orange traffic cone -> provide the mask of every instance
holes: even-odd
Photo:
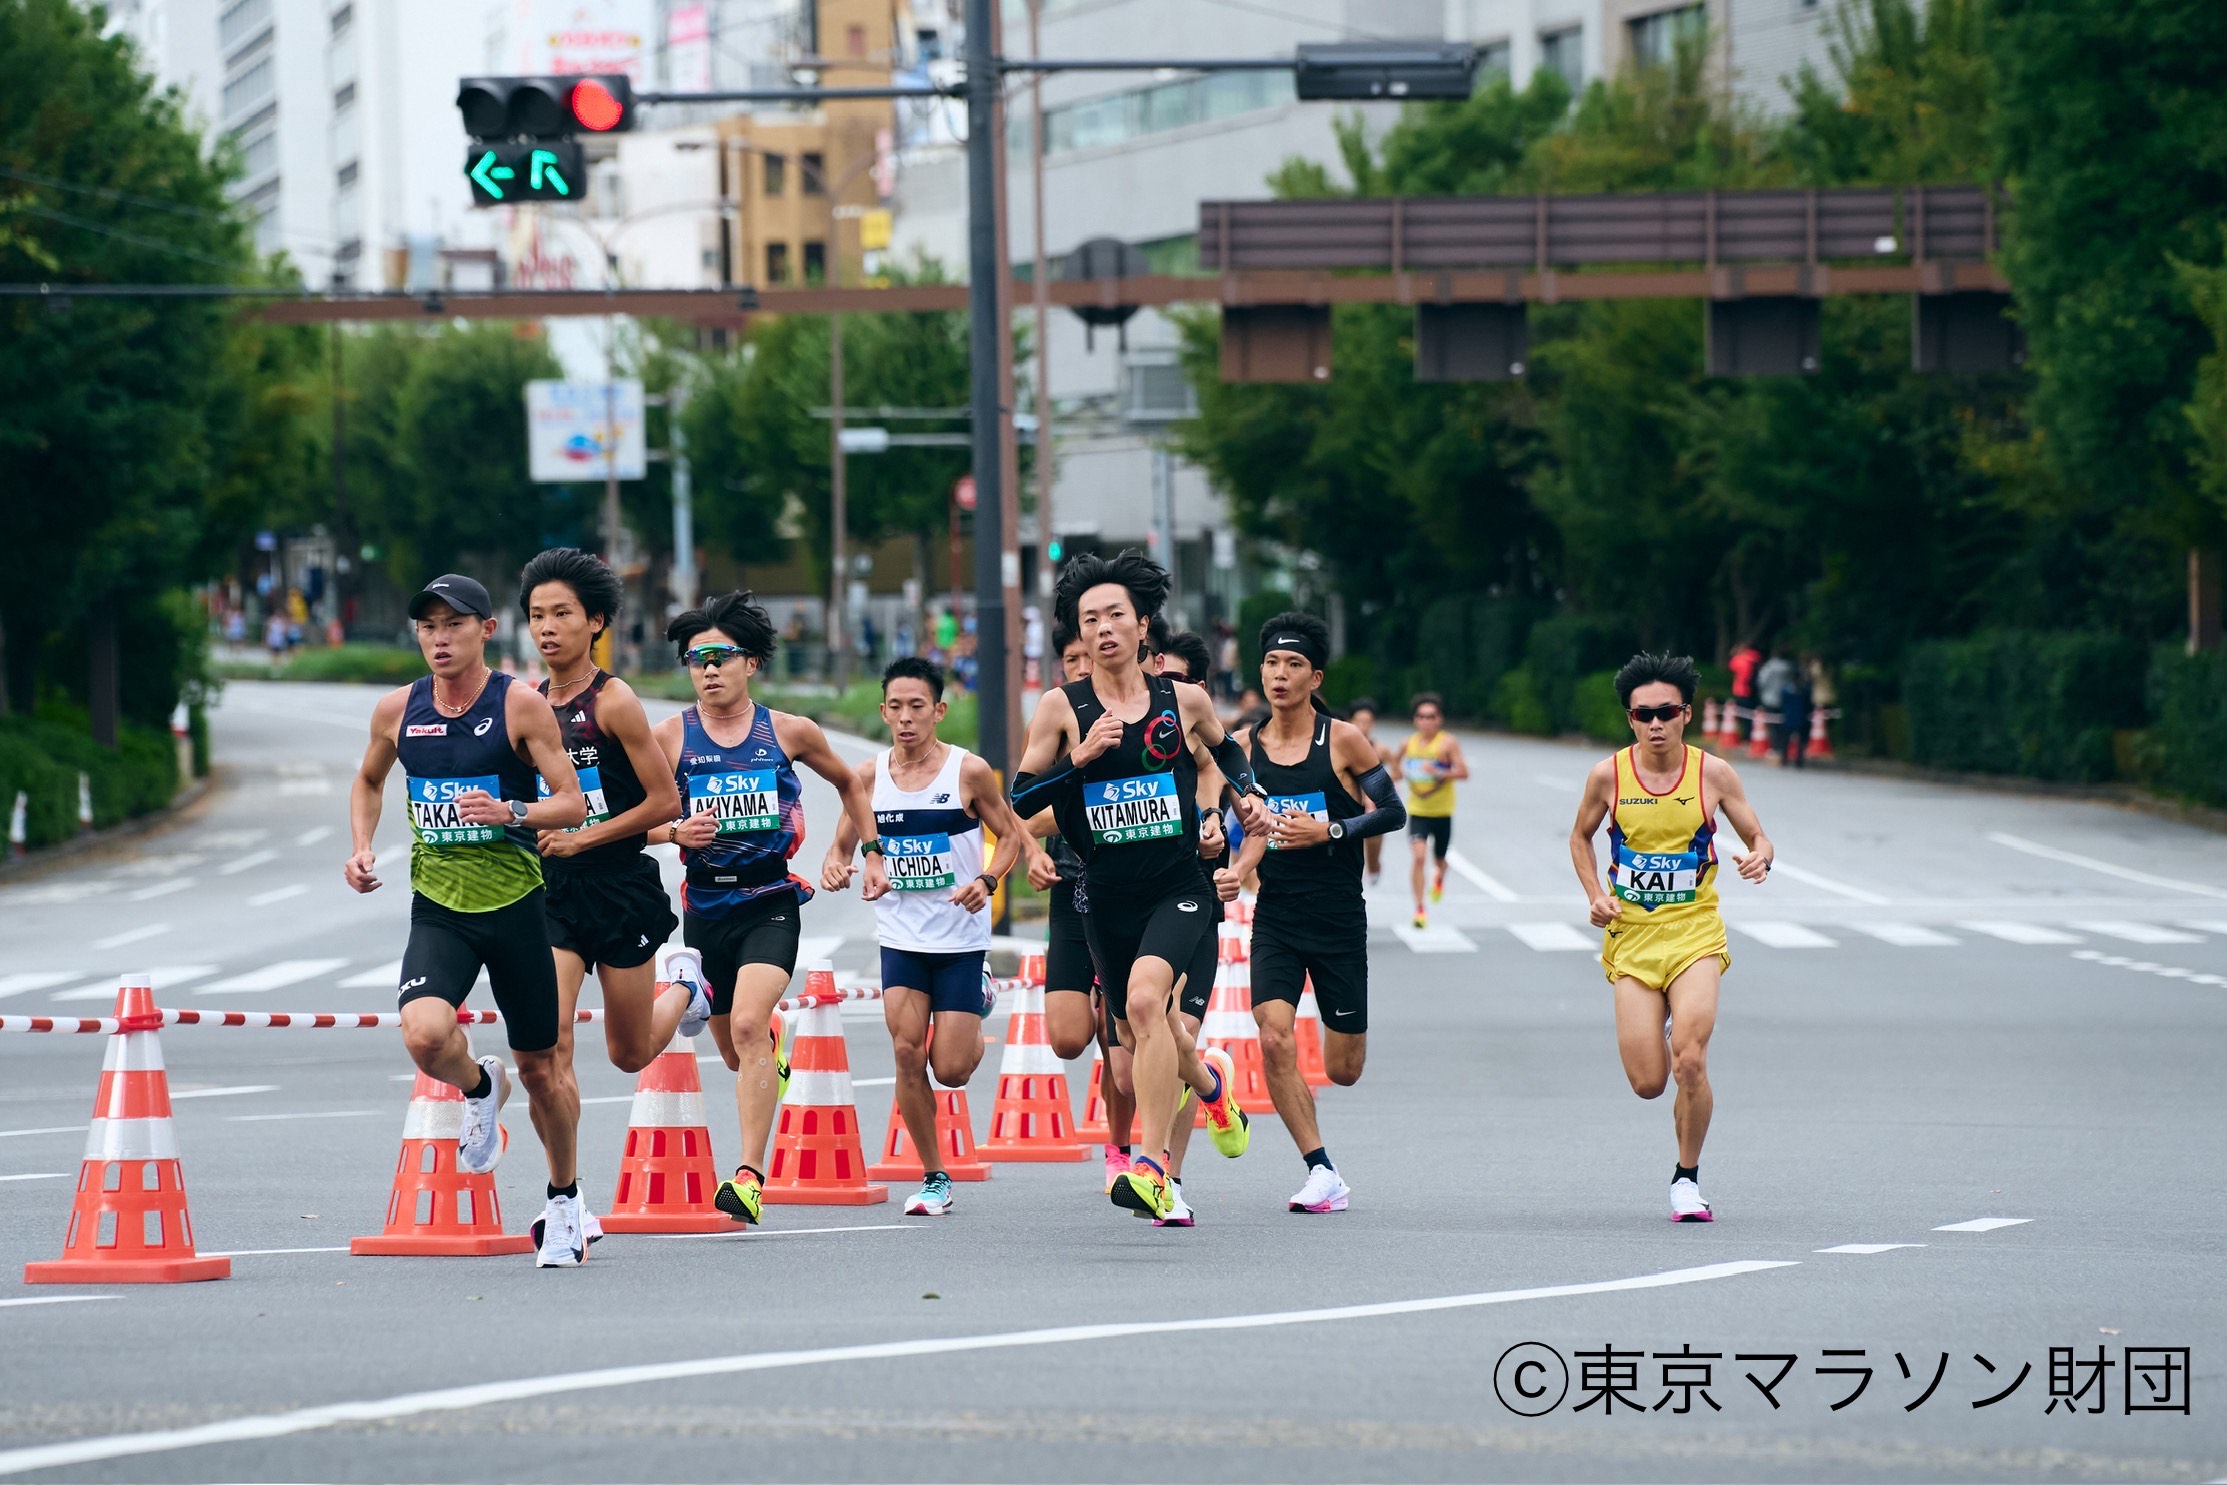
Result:
[[[1705,699],[1704,711],[1701,728],[1703,742],[1713,742],[1719,732],[1720,722],[1719,703],[1714,697]]]
[[[830,1003],[809,1006],[799,1013],[791,1056],[792,1080],[783,1102],[762,1194],[764,1201],[780,1204],[867,1205],[887,1201],[888,1188],[868,1181],[844,1037],[838,1007]],[[833,966],[819,965],[807,972],[808,993],[833,993]]]
[[[694,1038],[676,1034],[666,1049],[639,1073],[615,1194],[600,1224],[609,1232],[691,1233],[729,1231],[735,1224],[710,1204],[719,1179],[711,1154],[711,1138],[706,1121]]]
[[[944,1088],[931,1077],[931,1088],[936,1100],[936,1137],[946,1173],[952,1181],[980,1181],[990,1179],[994,1172],[981,1158],[971,1134],[971,1115],[964,1088]],[[882,1159],[869,1168],[866,1175],[875,1180],[914,1180],[922,1177],[925,1169],[902,1118],[901,1110],[893,1097]]]
[[[1063,1162],[1088,1160],[1090,1153],[1076,1133],[1063,1065],[1050,1047],[1045,1022],[1045,993],[1039,984],[1024,984],[1010,1016],[990,1134],[981,1151],[990,1161]]]
[[[1084,1112],[1075,1129],[1077,1139],[1099,1143],[1110,1142],[1111,1134],[1103,1092],[1105,1064],[1102,1050],[1095,1053],[1088,1081]]]
[[[26,1264],[23,1279],[30,1284],[170,1283],[220,1279],[230,1276],[230,1258],[196,1254],[171,1115],[170,1099],[157,1031],[161,1023],[147,977],[134,975],[120,985],[115,1014],[121,1024],[108,1046],[61,1259]]]
[[[1248,926],[1226,921],[1218,926],[1218,962],[1223,965],[1249,962],[1250,930]]]
[[[1040,950],[1032,950],[1023,953],[1020,959],[1017,980],[1022,986],[1034,986],[1041,990],[1046,984],[1046,954]]]
[[[1322,1088],[1330,1085],[1331,1080],[1327,1074],[1319,1010],[1310,979],[1303,990],[1296,1012],[1294,1027],[1297,1069],[1306,1085],[1311,1088]]]
[[[456,1164],[464,1111],[462,1091],[419,1070],[413,1087],[383,1233],[353,1239],[350,1254],[408,1256],[487,1256],[530,1252],[536,1246],[530,1234],[504,1234],[493,1175],[462,1172]]]
[[[1737,753],[1740,743],[1739,725],[1744,709],[1740,700],[1736,698],[1725,703],[1721,718],[1722,731],[1716,736],[1720,751],[1727,755]]]
[[[1766,708],[1759,704],[1753,708],[1748,752],[1751,757],[1760,758],[1768,756],[1770,749],[1770,741],[1768,715]]]
[[[1257,1029],[1251,1015],[1250,970],[1246,963],[1225,965],[1218,977],[1198,1037],[1200,1048],[1220,1047],[1229,1053],[1236,1071],[1236,1096],[1247,1108],[1264,1108],[1270,1105]],[[1201,1108],[1197,1117],[1202,1126],[1205,1111]]]
[[[1251,897],[1241,894],[1239,898],[1224,905],[1224,921],[1250,927],[1253,921],[1255,904]]]
[[[1804,755],[1807,761],[1833,761],[1834,755],[1829,739],[1828,724],[1829,710],[1820,707],[1812,710],[1810,730]]]

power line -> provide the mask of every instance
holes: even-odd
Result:
[[[170,243],[89,220],[34,203],[23,202],[19,205],[26,212],[51,219],[70,226],[108,236],[142,247],[225,269],[236,267],[236,262],[211,256]]]
[[[0,165],[0,175],[52,189],[92,196],[117,203],[137,205],[203,219],[228,219],[226,213],[106,187],[88,186]]]

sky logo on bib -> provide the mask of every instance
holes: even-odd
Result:
[[[1147,776],[1085,783],[1083,791],[1087,824],[1094,843],[1109,846],[1182,835],[1184,824],[1174,778],[1166,772]]]
[[[940,833],[920,836],[883,836],[883,854],[885,874],[893,891],[949,890],[956,882],[956,871],[949,835]]]
[[[490,844],[502,838],[502,829],[498,825],[470,823],[461,818],[461,795],[476,790],[497,796],[501,784],[494,775],[459,778],[409,778],[408,783],[408,805],[413,829],[421,843],[432,846],[473,845]]]
[[[1308,816],[1327,823],[1329,819],[1325,793],[1319,792],[1293,795],[1269,795],[1266,800],[1266,807],[1271,814],[1283,815],[1294,814]],[[1269,850],[1286,849],[1284,843],[1272,838],[1266,843]]]
[[[776,830],[780,824],[774,774],[769,771],[731,771],[690,777],[687,781],[691,813],[711,812],[716,818],[716,834],[723,836]]]

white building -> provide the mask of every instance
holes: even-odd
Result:
[[[1504,67],[1520,89],[1541,65],[1559,70],[1575,88],[1635,61],[1657,60],[1666,55],[1681,31],[1706,26],[1714,38],[1719,62],[1741,100],[1771,113],[1789,106],[1785,84],[1806,62],[1825,72],[1829,64],[1830,20],[1840,0],[1444,0],[1446,35],[1474,41],[1486,50],[1487,60]]]

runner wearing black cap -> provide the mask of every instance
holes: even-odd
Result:
[[[537,1258],[539,1266],[577,1266],[586,1252],[577,1199],[577,1093],[559,1073],[559,993],[544,926],[542,871],[536,832],[579,826],[587,813],[583,793],[546,700],[485,663],[485,645],[497,629],[486,588],[469,577],[447,573],[414,595],[408,607],[430,675],[385,695],[374,708],[370,741],[350,792],[351,851],[343,877],[360,894],[381,886],[373,844],[387,778],[398,760],[405,771],[411,832],[411,928],[399,974],[404,1042],[418,1068],[466,1095],[457,1164],[472,1174],[493,1170],[503,1150],[498,1115],[510,1089],[501,1057],[475,1056],[455,1016],[484,966],[548,1158],[550,1191]],[[537,799],[537,770],[548,792]]]
[[[1253,1006],[1271,1098],[1308,1167],[1306,1182],[1288,1201],[1289,1210],[1321,1213],[1346,1209],[1350,1193],[1322,1145],[1312,1093],[1298,1070],[1294,1032],[1297,1003],[1310,980],[1323,1013],[1325,1071],[1337,1085],[1357,1083],[1366,1055],[1368,961],[1362,842],[1400,828],[1406,817],[1395,784],[1375,745],[1350,723],[1334,719],[1317,697],[1330,651],[1327,627],[1313,615],[1289,611],[1270,620],[1260,632],[1261,687],[1271,705],[1270,717],[1243,740],[1273,816],[1267,833],[1247,838],[1236,862],[1216,880],[1219,892],[1233,898],[1239,881],[1257,865],[1261,882],[1251,947]]]

